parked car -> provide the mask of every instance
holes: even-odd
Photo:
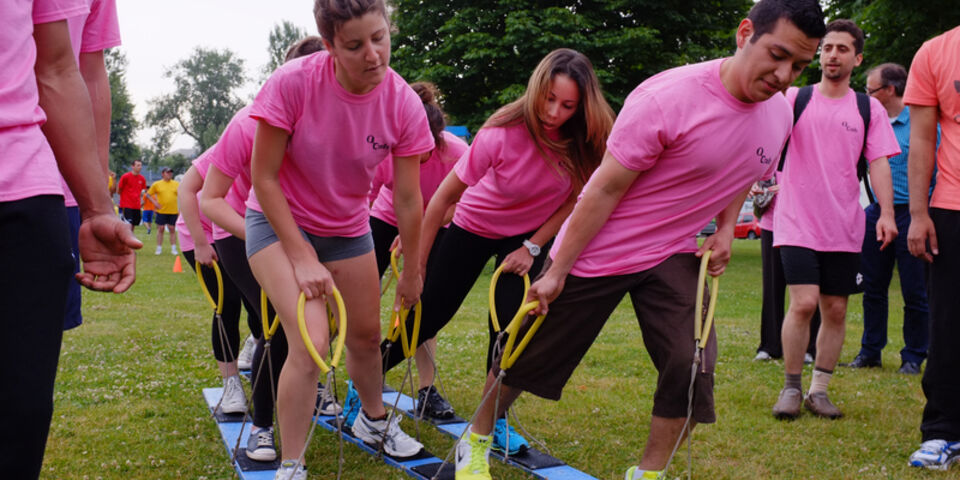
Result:
[[[717,230],[716,219],[712,219],[709,223],[704,226],[699,233],[698,236],[702,237],[706,237],[716,233]]]
[[[735,226],[734,234],[735,238],[742,238],[755,239],[760,237],[761,231],[758,220],[752,213],[741,213]]]

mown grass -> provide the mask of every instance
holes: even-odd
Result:
[[[182,274],[171,273],[172,255],[152,256],[152,237],[138,260],[138,282],[126,295],[84,294],[85,325],[65,335],[55,396],[56,405],[42,477],[52,479],[226,479],[235,477],[212,419],[208,415],[200,389],[220,384],[210,350],[209,309],[189,268]],[[919,378],[898,375],[902,304],[896,282],[891,287],[890,343],[884,353],[884,368],[861,371],[838,369],[831,385],[832,398],[847,414],[841,421],[825,421],[806,415],[793,422],[776,421],[769,412],[782,383],[782,362],[752,362],[759,337],[760,283],[759,241],[737,241],[730,269],[722,278],[717,320],[720,354],[716,377],[717,424],[698,428],[693,439],[693,475],[701,479],[884,479],[957,478],[956,470],[945,475],[908,468],[905,457],[919,444],[918,426],[924,401]],[[620,479],[628,465],[635,464],[645,443],[656,374],[644,350],[632,311],[627,302],[620,306],[570,382],[560,403],[522,396],[515,409],[528,430],[546,442],[554,455],[601,479]],[[489,266],[456,318],[440,335],[438,355],[445,392],[461,415],[469,416],[479,399],[486,344],[486,291],[491,271]],[[337,451],[336,437],[318,429],[307,457],[312,479],[335,479]],[[344,479],[400,479],[406,476],[346,444]],[[862,322],[860,296],[852,297],[848,317],[848,332],[842,360],[849,360],[858,351]],[[445,456],[453,441],[423,427],[423,441],[436,455]],[[499,479],[529,478],[494,462],[493,476]],[[686,477],[685,446],[674,462],[670,477]],[[404,367],[390,372],[388,383],[398,386]],[[412,434],[414,425],[407,420],[405,429]]]

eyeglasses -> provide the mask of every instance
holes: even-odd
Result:
[[[884,85],[874,89],[870,89],[869,87],[865,87],[865,89],[864,89],[867,94],[872,96],[872,95],[881,90],[887,87],[887,85]]]

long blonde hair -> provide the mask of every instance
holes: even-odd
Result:
[[[552,51],[542,59],[530,77],[525,93],[518,99],[500,108],[485,122],[484,127],[499,127],[516,124],[522,120],[541,151],[543,146],[557,153],[565,170],[569,172],[578,186],[582,186],[600,163],[606,148],[606,142],[615,120],[615,114],[603,96],[598,79],[588,58],[575,50],[563,48]],[[541,114],[547,99],[553,78],[558,74],[567,74],[579,87],[580,98],[576,112],[559,128],[562,138],[554,141],[547,136],[541,120]]]

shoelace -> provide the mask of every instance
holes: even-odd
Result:
[[[470,454],[469,471],[472,473],[482,472],[487,465],[487,462],[484,454],[486,449],[485,446],[478,443],[470,442]]]
[[[273,438],[272,431],[265,428],[258,431],[257,436],[257,446],[272,446],[273,442]]]

